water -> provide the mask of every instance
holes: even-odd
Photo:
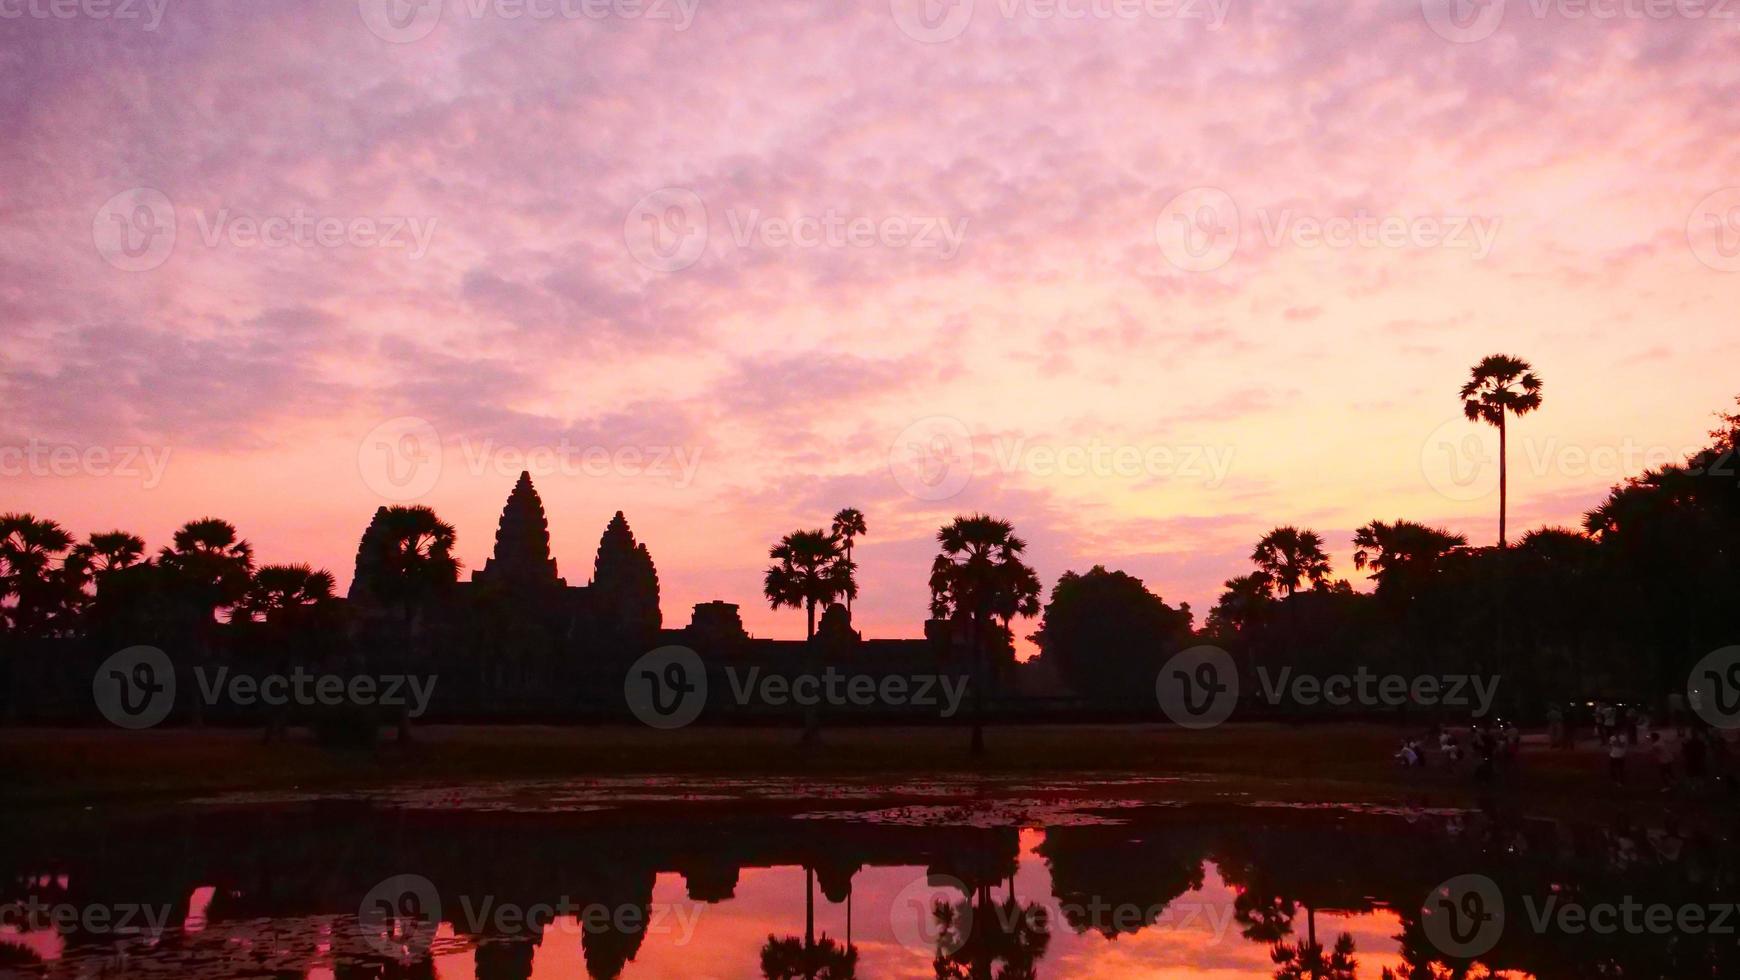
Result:
[[[1504,813],[1155,802],[1151,794],[1121,799],[1115,783],[1033,787],[617,780],[378,793],[344,799],[235,797],[140,814],[98,812],[24,821],[0,842],[0,972],[23,977],[307,978],[311,980],[620,977],[1360,977],[1670,977],[1738,975],[1734,920],[1718,929],[1713,917],[1734,895],[1735,862],[1721,827],[1679,822],[1574,824]],[[1309,954],[1313,934],[1329,959],[1339,939],[1348,962],[1304,967],[1286,955]],[[1577,928],[1611,908],[1616,929]],[[1650,927],[1651,907],[1678,917],[1666,930]],[[1685,908],[1704,909],[1704,926],[1689,928]]]

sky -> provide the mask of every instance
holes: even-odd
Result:
[[[1575,522],[1615,482],[1695,448],[1739,391],[1740,201],[1740,7],[1636,0],[1324,0],[735,0],[0,0],[0,444],[0,507],[55,519],[79,535],[120,526],[161,547],[179,523],[210,514],[235,522],[263,562],[314,562],[349,583],[358,536],[380,504],[426,503],[456,526],[466,569],[484,564],[506,493],[527,468],[544,500],[561,573],[585,583],[603,526],[619,508],[656,559],[666,625],[683,626],[696,601],[736,601],[752,634],[799,638],[804,617],[758,598],[769,545],[850,505],[866,513],[856,623],[867,636],[919,636],[937,526],[977,510],[1012,520],[1044,582],[1103,563],[1204,614],[1264,531],[1285,523],[1317,529],[1352,582],[1351,532],[1372,519],[1427,521],[1488,544],[1497,536],[1495,436],[1462,419],[1456,390],[1484,354],[1526,357],[1545,380],[1543,407],[1510,429],[1511,529]]]

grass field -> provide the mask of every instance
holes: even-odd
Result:
[[[1,795],[18,807],[162,802],[225,791],[271,790],[336,791],[423,784],[474,784],[507,780],[658,774],[832,778],[891,776],[968,780],[981,776],[1071,777],[1110,774],[1186,777],[1165,791],[1181,798],[1253,798],[1300,802],[1351,802],[1467,805],[1486,795],[1508,797],[1535,810],[1574,810],[1596,801],[1654,807],[1671,801],[1656,788],[1653,768],[1638,758],[1629,788],[1610,786],[1603,756],[1590,745],[1575,751],[1550,750],[1538,738],[1528,739],[1516,767],[1483,787],[1466,771],[1400,769],[1390,759],[1403,733],[1396,728],[1359,724],[1233,724],[1199,732],[1158,725],[1083,725],[1014,726],[988,729],[989,754],[982,760],[970,758],[965,729],[949,727],[841,728],[825,731],[820,746],[805,750],[793,728],[692,728],[668,732],[628,726],[431,726],[417,729],[410,745],[398,745],[389,731],[374,750],[334,751],[317,746],[302,731],[268,746],[257,730],[0,729]]]

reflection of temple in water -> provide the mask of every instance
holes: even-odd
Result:
[[[1419,927],[1421,902],[1436,884],[1473,868],[1490,875],[1511,895],[1554,895],[1591,903],[1633,895],[1652,901],[1708,900],[1733,888],[1733,865],[1701,835],[1670,846],[1660,830],[1576,828],[1544,821],[1508,824],[1478,816],[1410,820],[1387,815],[1206,805],[1119,811],[1120,823],[1052,826],[1028,856],[1043,862],[1049,893],[1015,888],[1021,845],[1014,827],[937,826],[750,815],[738,808],[679,819],[659,810],[553,814],[381,809],[354,803],[318,803],[276,809],[211,807],[166,817],[92,820],[31,829],[0,842],[0,903],[35,899],[81,906],[167,906],[172,928],[140,956],[199,966],[198,976],[263,975],[301,979],[326,962],[335,979],[434,976],[431,958],[458,950],[470,954],[478,980],[530,977],[534,952],[553,943],[575,945],[590,977],[616,977],[654,942],[640,927],[609,923],[586,929],[502,928],[473,914],[483,901],[525,909],[560,903],[640,911],[631,921],[649,923],[660,876],[679,876],[687,902],[710,905],[734,902],[746,873],[800,867],[809,895],[793,893],[767,925],[764,966],[853,963],[850,927],[855,885],[880,869],[904,869],[959,892],[939,919],[970,909],[985,926],[939,956],[939,976],[980,976],[984,963],[1003,963],[1015,975],[1037,975],[1060,935],[1106,940],[1177,928],[1177,910],[1199,900],[1207,866],[1231,891],[1229,942],[1279,950],[1334,943],[1346,917],[1381,912],[1399,917],[1399,955],[1414,977],[1443,976],[1424,968],[1434,957]],[[1740,961],[1733,944],[1622,935],[1595,937],[1516,929],[1486,959],[1486,966],[1553,976],[1732,976]],[[381,882],[411,870],[439,886],[442,937],[431,950],[398,964],[361,942],[354,923],[362,898]],[[71,930],[59,934],[64,962],[108,957],[114,937]],[[816,896],[847,908],[846,934],[817,935],[813,907]],[[858,899],[859,930],[891,915]],[[22,959],[17,942],[0,942],[0,956]],[[1371,969],[1334,976],[1379,978]]]

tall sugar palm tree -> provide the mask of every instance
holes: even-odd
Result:
[[[1314,586],[1324,585],[1331,571],[1331,562],[1323,550],[1323,540],[1313,531],[1283,525],[1272,530],[1259,541],[1252,554],[1252,560],[1273,585],[1290,598],[1304,582],[1308,581]]]
[[[1506,419],[1508,415],[1522,416],[1540,407],[1542,383],[1527,361],[1508,355],[1489,355],[1472,367],[1470,379],[1459,389],[1467,419],[1496,426],[1499,432],[1500,495],[1499,548],[1505,549],[1508,487]]]
[[[834,516],[832,524],[832,532],[842,543],[846,560],[850,563],[852,559],[853,546],[857,537],[867,535],[867,526],[863,513],[855,508],[848,507],[840,510]],[[846,606],[849,615],[851,611],[852,594],[848,593]]]
[[[947,620],[964,617],[969,627],[969,651],[972,661],[972,753],[977,756],[984,753],[982,695],[984,684],[984,638],[995,617],[1002,616],[1007,624],[1014,616],[1031,617],[1040,613],[1040,587],[1036,573],[1022,560],[1026,546],[1010,522],[980,513],[956,518],[936,534],[941,550],[933,562],[930,583],[933,616]]]
[[[817,670],[818,645],[815,641],[817,605],[824,607],[841,596],[851,597],[856,591],[854,567],[844,555],[839,538],[820,529],[795,531],[785,536],[768,552],[775,563],[767,568],[764,577],[764,594],[773,610],[785,607],[805,609],[806,615],[806,660],[811,671]],[[819,712],[813,703],[804,709],[804,745],[813,744],[819,737],[820,725]]]

